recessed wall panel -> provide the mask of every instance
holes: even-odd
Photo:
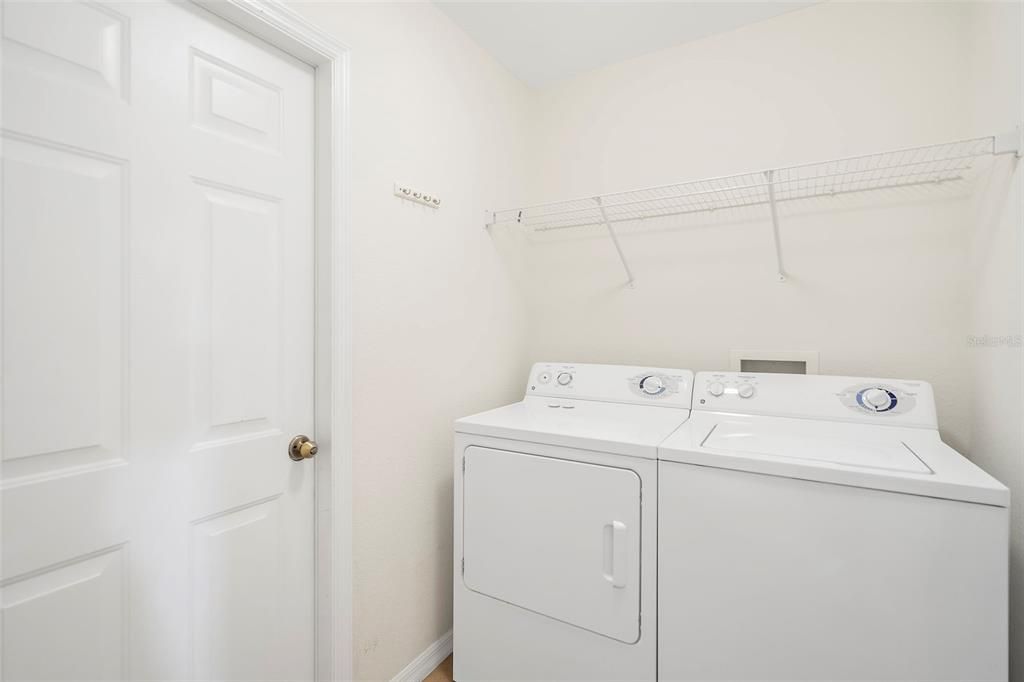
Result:
[[[200,184],[206,221],[205,235],[208,246],[208,357],[199,361],[207,367],[209,409],[207,419],[213,436],[237,436],[265,431],[274,413],[280,383],[278,353],[281,330],[277,327],[280,288],[278,201],[225,187]]]
[[[2,5],[5,58],[47,77],[57,78],[68,84],[102,90],[118,96],[123,94],[126,78],[128,29],[127,20],[98,4],[77,2],[7,2]]]
[[[7,138],[3,139],[3,320],[4,426],[2,438],[5,478],[49,472],[120,456],[122,412],[122,249],[124,209],[123,166],[115,161],[29,139]]]
[[[46,681],[115,680],[124,679],[124,663],[126,655],[125,588],[125,547],[114,549],[5,582],[2,588],[3,638],[3,673],[6,680],[28,681],[33,680]]]
[[[230,63],[195,50],[192,55],[192,115],[193,125],[205,131],[248,146],[268,151],[279,152],[281,143],[281,93],[278,87]]]
[[[233,510],[194,524],[192,535],[193,678],[205,680],[256,680],[281,679],[283,661],[274,656],[279,641],[290,635],[280,631],[284,611],[283,596],[289,593],[283,581],[285,560],[280,545],[282,519],[279,499],[275,498]]]

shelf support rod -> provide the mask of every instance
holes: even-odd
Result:
[[[769,170],[764,172],[767,179],[767,189],[769,200],[776,256],[778,281],[781,282],[786,282],[786,275],[783,263],[781,242],[780,238],[778,214],[773,179],[775,170]]]
[[[627,285],[631,288],[635,287],[633,274],[627,262],[616,234],[609,220],[604,206],[601,197],[593,197],[598,207],[604,224],[608,231],[628,278]]]

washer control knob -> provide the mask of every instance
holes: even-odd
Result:
[[[666,388],[664,382],[659,376],[650,375],[642,378],[639,383],[639,386],[642,392],[647,395],[654,396],[658,395],[664,392]]]
[[[738,395],[742,398],[749,398],[753,396],[755,392],[754,386],[748,383],[744,383],[739,385],[737,389]]]
[[[717,381],[709,384],[707,390],[712,396],[717,397],[723,395],[725,387],[722,383]]]
[[[568,386],[572,381],[573,377],[571,373],[567,372],[560,372],[557,377],[557,383],[562,386]]]
[[[893,403],[892,397],[889,392],[881,388],[869,388],[861,392],[861,400],[865,406],[876,411],[882,411],[890,409]]]
[[[551,379],[551,375],[548,371],[544,371],[539,374],[537,378],[538,383],[547,384]]]

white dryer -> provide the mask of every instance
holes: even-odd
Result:
[[[523,401],[459,420],[455,423],[454,548],[454,676],[456,680],[656,680],[656,577],[657,445],[689,418],[693,373],[687,370],[599,365],[541,363],[532,367]]]
[[[1001,681],[1007,680],[1008,489],[939,440],[932,388],[923,382],[835,377],[700,372],[695,379],[693,418],[659,448],[659,676],[666,680],[742,680]]]

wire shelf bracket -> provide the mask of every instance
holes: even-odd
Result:
[[[779,224],[774,186],[774,170],[769,170],[765,172],[767,180],[767,188],[771,217],[776,258],[778,282],[786,282],[786,276],[783,264],[781,243],[779,231]]]
[[[599,208],[603,223],[607,229],[627,276],[627,286],[630,288],[635,288],[634,277],[626,259],[617,236],[613,227],[609,220],[601,197],[595,197],[594,200]]]
[[[779,204],[887,189],[927,186],[938,187],[967,179],[976,161],[981,157],[1011,154],[1020,159],[1024,143],[1019,125],[1015,130],[1003,134],[922,146],[725,176],[487,212],[486,228],[505,225],[540,233],[549,231],[586,227],[603,227],[607,230],[626,274],[628,286],[635,287],[635,278],[616,232],[616,225],[672,216],[713,212],[717,210],[767,206],[771,222],[778,282],[787,281],[780,230]]]

